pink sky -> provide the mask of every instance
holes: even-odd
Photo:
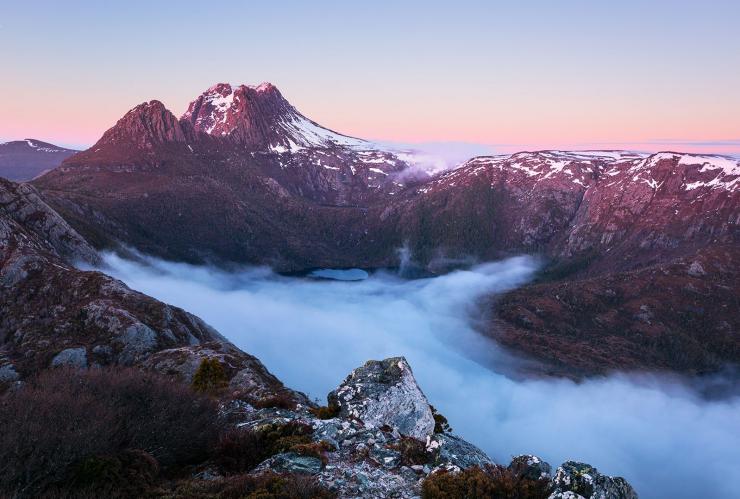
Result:
[[[401,142],[453,141],[492,145],[499,151],[552,148],[631,148],[649,151],[668,149],[740,154],[740,39],[734,22],[740,17],[740,3],[726,1],[703,7],[695,2],[553,2],[499,3],[461,0],[453,5],[441,2],[379,2],[374,5],[290,2],[289,8],[224,0],[216,10],[199,2],[102,4],[94,2],[67,3],[46,1],[32,5],[19,2],[0,8],[0,69],[0,141],[30,137],[76,147],[91,145],[130,108],[146,100],[159,99],[179,117],[196,95],[218,81],[252,84],[271,80],[302,113],[335,131],[370,139]]]

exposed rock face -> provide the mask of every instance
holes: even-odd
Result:
[[[337,389],[329,394],[329,403],[338,405],[343,417],[356,418],[373,427],[379,427],[386,425],[397,428],[400,433],[419,439],[424,439],[432,434],[435,426],[433,415],[427,399],[418,387],[410,367],[404,358],[400,357],[377,361],[369,361],[363,366],[354,370]]]
[[[51,362],[51,367],[57,367],[66,366],[80,368],[88,368],[87,351],[85,347],[80,347],[78,348],[72,348],[66,349],[55,355]]]
[[[152,100],[152,101],[140,104],[131,110],[118,121],[116,125],[107,131],[94,147],[110,145],[125,145],[134,146],[141,149],[153,149],[156,144],[171,142],[186,142],[186,132],[178,120],[160,101]]]
[[[10,142],[0,143],[0,177],[13,181],[28,181],[60,165],[62,161],[76,153],[77,151],[61,147],[34,139],[26,139]]]
[[[545,478],[551,478],[551,467],[548,463],[533,455],[521,455],[514,457],[509,465],[509,469],[520,472],[522,476],[534,480]]]
[[[224,368],[229,381],[228,387],[230,393],[234,396],[239,396],[254,400],[264,399],[279,393],[288,394],[298,403],[308,406],[313,405],[304,394],[287,389],[275,376],[270,373],[258,359],[243,352],[215,332],[211,341],[202,343],[157,351],[149,356],[141,363],[142,367],[160,372],[169,375],[175,374],[180,379],[187,383],[191,383],[198,368],[204,359],[217,359]]]
[[[17,184],[0,179],[0,232],[0,250],[5,261],[4,267],[13,268],[12,273],[23,271],[17,263],[13,263],[11,257],[28,259],[33,250],[41,250],[50,252],[65,260],[93,264],[100,263],[99,257],[93,247],[83,238],[60,216],[41,199],[35,189],[27,184]]]
[[[455,435],[427,433],[423,442],[404,436],[404,428],[426,428],[428,421],[426,411],[407,411],[405,417],[386,417],[382,426],[377,425],[377,414],[387,414],[390,400],[397,400],[390,387],[402,382],[419,404],[426,404],[426,399],[410,373],[410,368],[403,358],[396,357],[380,361],[371,361],[353,371],[339,388],[328,395],[328,401],[338,401],[337,393],[348,387],[354,393],[365,393],[367,397],[350,397],[336,418],[319,419],[303,405],[293,411],[271,408],[255,410],[250,406],[235,402],[227,409],[230,419],[244,430],[257,429],[294,422],[310,425],[313,429],[311,440],[326,449],[319,458],[290,451],[269,458],[257,467],[256,472],[268,470],[315,475],[320,483],[337,492],[340,498],[379,497],[413,498],[419,496],[422,482],[431,474],[442,471],[455,473],[470,467],[492,465],[493,461],[478,448]],[[553,481],[553,498],[622,499],[637,498],[631,488],[623,479],[600,475],[591,466],[568,462],[562,465]],[[551,480],[549,464],[532,455],[516,456],[509,465],[513,471],[529,478]],[[412,442],[420,451],[414,454],[413,462],[404,450]],[[576,496],[576,489],[584,496]]]
[[[569,461],[558,468],[553,479],[555,490],[550,499],[577,499],[582,497],[586,499],[637,499],[637,495],[627,481],[620,477],[613,477],[600,474],[597,469],[587,464]]]

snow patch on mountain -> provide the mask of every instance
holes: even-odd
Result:
[[[279,149],[287,151],[293,152],[310,147],[333,147],[337,146],[355,149],[374,149],[373,144],[365,140],[343,135],[323,127],[305,117],[298,112],[294,112],[287,116],[283,116],[277,125],[287,134],[289,147]],[[271,151],[282,146],[279,144],[270,144]]]

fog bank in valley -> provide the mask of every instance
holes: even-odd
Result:
[[[250,269],[228,273],[218,270],[146,259],[146,263],[133,263],[108,254],[106,272],[125,281],[131,287],[197,314],[244,350],[260,358],[286,384],[321,400],[354,368],[368,360],[403,355],[409,360],[419,383],[430,400],[449,420],[454,430],[489,453],[497,461],[507,463],[513,454],[536,453],[555,466],[568,459],[588,462],[606,473],[627,477],[643,498],[740,497],[740,397],[707,401],[680,381],[653,376],[617,375],[576,383],[563,379],[533,380],[508,378],[513,359],[475,331],[476,303],[480,297],[518,286],[530,279],[537,265],[525,256],[432,278],[406,281],[389,274],[375,273],[365,280],[353,282],[281,277],[266,269]]]

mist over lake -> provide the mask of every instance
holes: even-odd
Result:
[[[526,283],[537,269],[536,261],[527,257],[513,258],[431,278],[406,280],[390,273],[377,272],[362,280],[348,281],[280,276],[263,267],[232,272],[149,259],[136,263],[107,254],[105,271],[133,288],[197,314],[242,349],[258,358],[287,385],[324,402],[326,393],[337,386],[349,371],[368,360],[405,355],[430,402],[447,417],[454,431],[484,450],[498,462],[507,463],[514,454],[535,453],[555,466],[568,459],[587,462],[606,473],[624,476],[644,498],[739,497],[740,485],[727,477],[740,476],[740,428],[736,416],[740,408],[740,397],[707,400],[680,379],[653,375],[615,374],[578,383],[565,379],[531,379],[513,375],[521,363],[476,330],[476,319],[481,317],[480,301],[486,295],[503,292]]]

